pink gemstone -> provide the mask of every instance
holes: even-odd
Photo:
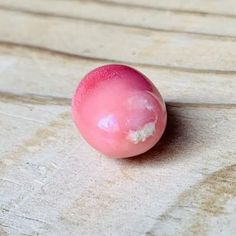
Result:
[[[88,73],[80,83],[72,100],[72,107],[73,117],[76,124],[82,135],[91,146],[107,156],[117,158],[125,158],[137,155],[145,152],[154,146],[159,140],[165,130],[167,117],[165,104],[160,94],[156,88],[148,78],[136,70],[130,67],[122,65],[106,65],[95,69]]]

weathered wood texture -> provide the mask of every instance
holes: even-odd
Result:
[[[58,0],[0,0],[0,203],[0,236],[11,235],[102,235],[129,236],[216,235],[236,235],[236,67],[236,2],[232,0],[199,0],[195,1],[179,0],[156,1],[152,0],[104,0],[100,1]],[[76,86],[83,75],[94,67],[111,62],[124,63],[134,66],[145,73],[158,87],[166,100],[168,108],[168,125],[166,133],[160,143],[146,154],[127,160],[114,160],[103,157],[88,146],[75,129],[70,114],[70,99]]]

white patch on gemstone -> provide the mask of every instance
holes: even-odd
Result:
[[[97,125],[100,128],[106,131],[110,132],[114,132],[118,130],[119,130],[119,126],[115,116],[112,114],[109,115],[100,119]]]
[[[147,110],[152,111],[155,109],[153,108],[152,104],[150,104],[146,99],[144,100],[143,101],[143,105]]]
[[[139,109],[146,109],[150,111],[153,111],[154,109],[153,104],[152,104],[145,98],[137,95],[135,96],[134,96],[130,98],[129,97],[128,103],[132,108]]]
[[[140,129],[135,131],[132,131],[134,130],[129,131],[128,136],[127,138],[135,144],[137,144],[144,141],[155,133],[155,122],[150,122],[146,124]]]

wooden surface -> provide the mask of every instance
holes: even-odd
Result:
[[[236,235],[236,51],[236,0],[160,0],[102,0],[98,1],[76,0],[0,0],[0,203],[0,236],[17,235],[90,236],[96,235],[133,236],[211,235],[232,236]],[[70,99],[76,86],[83,75],[96,66],[114,62],[129,64],[142,71],[153,81],[165,98],[168,109],[168,125],[166,133],[160,143],[146,154],[128,160],[113,160],[104,157],[89,147],[78,133],[71,119],[70,108]]]

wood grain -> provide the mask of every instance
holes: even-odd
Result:
[[[230,0],[222,1],[221,0],[211,1],[200,0],[196,1],[180,0],[177,1],[169,0],[164,1],[146,0],[137,1],[133,0],[96,0],[100,2],[112,3],[117,5],[122,4],[126,5],[128,7],[133,7],[137,5],[143,7],[147,9],[153,9],[153,8],[178,12],[183,13],[199,14],[206,15],[211,14],[211,15],[235,17],[236,13],[234,0]]]
[[[40,47],[68,53],[100,59],[112,60],[125,63],[135,63],[138,65],[148,65],[156,67],[199,73],[203,72],[217,74],[223,73],[228,74],[236,74],[235,68],[236,58],[236,42],[220,41],[213,41],[205,39],[191,38],[179,35],[173,36],[163,32],[153,32],[137,29],[128,29],[116,26],[108,26],[104,27],[100,23],[92,24],[86,21],[68,21],[58,18],[42,17],[21,13],[10,12],[2,10],[0,13],[1,20],[6,22],[0,26],[0,41],[7,41],[27,45]],[[17,31],[11,30],[17,20]],[[78,35],[82,30],[83,34]],[[109,42],[116,42],[115,45]],[[122,50],[119,49],[122,44]],[[31,34],[27,34],[30,30]],[[85,31],[85,28],[90,29]],[[188,59],[191,55],[191,60]]]
[[[236,18],[229,17],[227,16],[194,14],[186,12],[178,12],[161,9],[152,9],[154,8],[147,9],[141,6],[132,6],[127,7],[127,4],[121,3],[114,4],[114,2],[104,1],[67,1],[63,0],[59,1],[55,0],[48,1],[34,0],[33,2],[29,0],[24,0],[20,1],[14,0],[13,1],[3,0],[0,4],[0,8],[11,11],[18,11],[28,13],[37,14],[43,16],[58,16],[66,19],[81,20],[86,20],[90,22],[98,22],[105,25],[115,25],[119,26],[144,29],[148,29],[152,31],[161,31],[171,33],[173,34],[180,33],[184,35],[196,35],[199,37],[206,37],[214,39],[231,40],[236,41],[236,28],[235,30]]]
[[[43,115],[41,105],[30,105],[26,106],[1,103],[2,110],[12,115],[5,118],[4,114],[0,115],[0,122],[7,122],[3,127],[2,139],[7,136],[11,141],[18,133],[18,140],[14,141],[13,147],[3,146],[1,162],[1,191],[5,195],[1,197],[1,207],[8,210],[3,213],[4,218],[2,223],[8,225],[11,221],[11,227],[17,228],[18,231],[31,235],[34,230],[42,234],[57,235],[60,231],[64,234],[72,233],[77,234],[93,235],[102,234],[107,235],[117,227],[116,219],[126,227],[116,228],[116,234],[124,235],[129,232],[135,235],[143,234],[150,231],[155,232],[156,227],[164,233],[167,229],[174,230],[175,223],[172,222],[173,228],[163,226],[163,220],[159,223],[159,217],[173,204],[175,210],[181,203],[194,210],[191,214],[185,209],[180,211],[188,212],[179,216],[182,223],[181,229],[188,232],[189,222],[205,212],[200,202],[202,198],[207,201],[206,195],[212,198],[221,194],[227,196],[228,188],[222,187],[221,192],[217,190],[224,185],[224,181],[228,181],[231,187],[236,178],[231,173],[229,178],[219,169],[235,164],[235,132],[234,125],[236,117],[235,110],[199,108],[183,108],[169,107],[169,123],[167,131],[161,143],[149,152],[139,157],[128,160],[119,161],[111,160],[101,156],[89,148],[78,135],[71,122],[68,108],[58,107],[52,105],[43,107]],[[19,111],[32,119],[47,122],[49,124],[40,127],[33,122],[17,118]],[[222,204],[222,210],[219,217],[227,211],[234,216],[234,211]],[[234,232],[233,222],[231,227],[221,223],[221,229]],[[193,190],[189,190],[192,185],[196,185],[195,200],[191,200]],[[208,217],[209,230],[215,223]],[[28,133],[24,132],[31,123],[32,127]],[[7,129],[12,126],[12,121],[17,129]],[[227,129],[227,135],[221,135]],[[198,185],[203,185],[200,191]],[[205,186],[206,180],[210,185]],[[30,113],[29,107],[33,107]],[[146,223],[140,225],[140,221]],[[209,187],[212,192],[208,193]],[[234,220],[233,216],[229,221]],[[168,217],[166,223],[170,221]],[[186,197],[177,197],[182,195]]]

